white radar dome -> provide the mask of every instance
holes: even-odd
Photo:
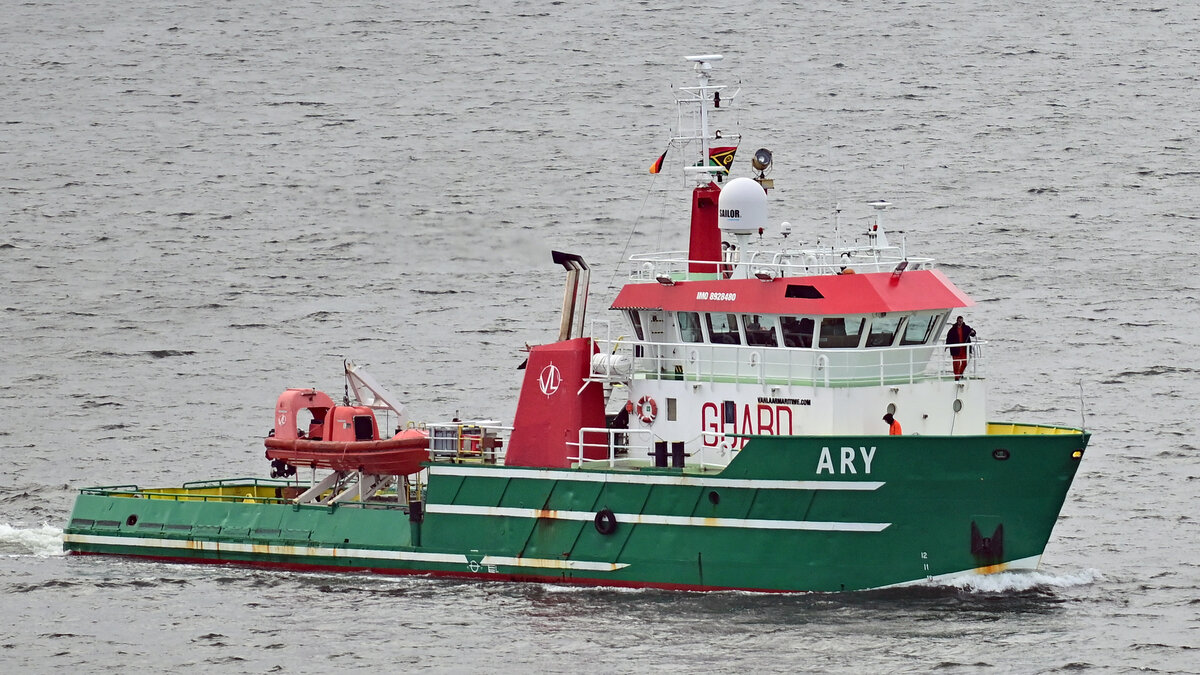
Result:
[[[749,178],[739,177],[729,182],[721,191],[718,202],[718,226],[720,230],[734,234],[754,234],[767,225],[767,194],[759,183]]]

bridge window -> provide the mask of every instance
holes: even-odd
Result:
[[[632,326],[639,341],[643,341],[645,340],[643,328],[639,311],[635,310],[630,310],[628,313]]]
[[[854,348],[858,347],[866,320],[862,317],[826,317],[821,320],[819,344],[820,348]]]
[[[714,344],[742,344],[736,314],[728,313],[708,313],[706,316],[710,340]]]
[[[701,325],[698,312],[679,312],[677,316],[679,325],[679,332],[681,341],[696,343],[703,342],[704,338],[701,329]]]
[[[782,333],[786,347],[811,348],[813,340],[814,319],[806,317],[782,316],[781,321]]]
[[[909,318],[900,343],[902,345],[909,345],[924,344],[928,342],[932,336],[938,318],[937,314],[931,315],[919,314]]]
[[[747,344],[751,346],[760,346],[777,347],[778,343],[776,335],[775,321],[773,316],[742,314],[742,321],[746,334]]]
[[[893,344],[896,332],[903,317],[897,313],[889,316],[877,316],[872,319],[866,345],[868,347],[887,347]]]

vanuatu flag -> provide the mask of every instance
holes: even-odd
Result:
[[[649,174],[656,174],[660,172],[667,153],[665,150],[660,156],[652,165],[649,170]]]
[[[733,162],[737,147],[716,147],[710,149],[710,164],[723,167],[726,173],[728,173]]]

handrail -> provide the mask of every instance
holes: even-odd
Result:
[[[750,251],[744,260],[729,258],[719,261],[689,259],[687,251],[666,251],[632,255],[629,259],[633,265],[629,277],[631,281],[653,281],[664,274],[677,281],[712,279],[715,272],[694,273],[689,270],[696,265],[713,266],[720,264],[726,273],[746,267],[746,272],[732,275],[740,278],[750,278],[761,268],[771,270],[776,276],[785,277],[840,274],[847,266],[858,272],[893,272],[899,263],[908,261],[907,270],[931,269],[936,259],[905,256],[901,247],[848,246],[835,248],[771,251]]]
[[[648,429],[618,429],[591,427],[579,429],[578,442],[571,442],[567,444],[579,449],[579,455],[567,458],[577,463],[575,468],[586,468],[588,463],[608,462],[608,468],[617,468],[618,463],[646,463],[645,457],[649,457],[655,441],[664,440]],[[685,448],[691,448],[691,452],[686,455],[697,459],[687,465],[704,471],[710,468],[723,469],[727,464],[706,461],[706,452],[717,452],[731,456],[738,451],[725,443],[722,432],[703,431],[684,442]],[[615,437],[623,434],[634,434],[647,436],[649,440],[645,445],[636,445],[632,443],[619,444],[615,443]],[[608,457],[592,459],[583,456],[585,447],[608,447]],[[585,443],[584,438],[585,434],[604,434],[608,437],[604,443]],[[624,449],[628,453],[634,450],[645,451],[645,455],[629,455],[625,457],[617,457],[617,449]],[[720,444],[716,447],[708,446],[698,441],[712,437]]]
[[[236,494],[215,494],[199,492],[179,492],[189,488],[136,489],[132,490],[120,489],[110,489],[103,487],[81,488],[80,493],[99,496],[126,496],[132,499],[142,499],[168,501],[218,502],[239,503],[274,504],[296,506],[296,502],[292,498],[261,496],[252,492]],[[359,502],[341,502],[338,506],[360,506],[369,505],[373,508],[402,508],[406,505],[402,502],[368,501]],[[312,505],[327,509],[330,504],[324,502]],[[243,489],[254,487],[249,485],[242,485]],[[310,504],[301,504],[301,506],[310,506]],[[225,488],[237,487],[230,485]],[[123,488],[128,486],[117,486]]]
[[[253,477],[239,477],[224,479],[209,479],[185,482],[181,487],[185,489],[197,489],[231,487],[245,487],[249,484],[256,487],[263,486],[276,487],[290,485],[295,482],[284,479],[272,479]]]
[[[650,429],[617,429],[602,427],[582,427],[578,433],[578,441],[567,445],[578,448],[578,456],[567,458],[576,462],[581,469],[586,462],[608,462],[609,468],[615,468],[617,462],[624,461],[634,461],[636,457],[617,458],[618,449],[623,449],[627,454],[636,447],[627,440],[622,444],[617,443],[617,435],[646,435],[650,441],[644,446],[637,446],[636,449],[650,450],[656,437]],[[584,458],[584,449],[589,447],[596,448],[607,447],[608,457],[600,459]],[[586,434],[603,434],[607,437],[605,443],[585,443],[584,438]]]
[[[171,501],[232,502],[244,502],[248,499],[255,503],[268,503],[291,504],[291,500],[282,498],[257,496],[253,494],[210,494],[183,492],[174,492],[168,491],[176,488],[165,488],[161,491],[154,489],[139,489],[129,490],[100,487],[89,487],[80,489],[81,494],[89,494],[101,496],[120,495],[126,495],[148,499]]]
[[[593,375],[616,381],[635,379],[685,379],[691,381],[733,381],[765,384],[819,386],[883,386],[953,378],[953,361],[949,347],[968,346],[972,349],[965,376],[975,379],[983,378],[987,341],[972,342],[968,345],[931,343],[888,347],[812,348],[679,342],[654,342],[634,339],[613,341],[596,339],[600,352],[620,357],[629,364],[618,373],[598,362],[593,369]]]

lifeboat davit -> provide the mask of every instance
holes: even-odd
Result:
[[[426,431],[418,429],[407,429],[388,439],[381,439],[373,410],[366,406],[336,406],[328,395],[313,389],[288,389],[279,398],[276,409],[274,430],[264,441],[267,459],[281,461],[293,467],[325,468],[344,472],[359,471],[366,474],[387,475],[406,475],[418,472],[422,469],[421,463],[429,461],[429,439]],[[306,409],[311,416],[307,431],[297,426],[299,413]]]

